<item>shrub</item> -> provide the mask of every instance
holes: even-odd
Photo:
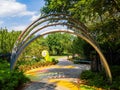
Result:
[[[80,76],[81,79],[93,79],[95,75],[94,73],[89,70],[85,70],[87,71],[83,71]]]
[[[52,62],[53,64],[57,64],[58,62],[59,61],[54,58],[52,58]]]
[[[48,61],[42,59],[38,62],[34,61],[36,60],[29,61],[25,61],[27,62],[21,63],[19,61],[19,67],[18,67],[20,71],[25,72],[27,71],[35,68],[47,66],[57,64],[58,62],[58,60],[53,59],[55,58],[50,58],[50,60]],[[21,65],[20,66],[20,64],[21,64]]]
[[[120,66],[114,65],[116,66],[111,66],[111,70],[113,78],[113,83],[111,84],[111,88],[113,88],[117,90],[120,90]]]
[[[111,71],[113,77],[120,76],[120,66],[114,65],[116,66],[112,66],[110,67]]]
[[[120,67],[120,66],[115,67],[112,67],[111,72],[112,70],[112,74],[114,72],[115,74],[116,72],[116,76],[114,73],[113,75],[116,77],[113,77],[113,81],[111,85],[107,80],[106,76],[102,74],[104,73],[105,75],[105,72],[96,72],[98,73],[94,72],[93,72],[89,70],[83,71],[80,76],[80,78],[86,80],[87,84],[86,82],[87,85],[99,87],[104,88],[108,90],[108,89],[119,90],[120,90],[120,76],[119,75],[120,69],[119,70]],[[119,67],[118,69],[117,67],[118,67]],[[118,75],[117,73],[118,71]]]
[[[25,83],[29,81],[29,79],[23,74],[24,73],[17,70],[11,71],[10,72],[10,67],[9,69],[10,65],[10,64],[5,61],[1,61],[3,62],[0,62],[0,89],[3,90],[13,90],[20,85]]]
[[[107,82],[104,76],[100,73],[93,72],[89,70],[85,70],[87,71],[83,71],[81,74],[80,78],[83,79],[87,80],[87,85],[99,87],[106,88],[108,86],[106,85],[105,87],[105,83],[107,83]]]

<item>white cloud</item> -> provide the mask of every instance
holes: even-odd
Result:
[[[33,21],[39,18],[40,17],[40,13],[39,15],[33,15],[30,19],[30,21]]]
[[[30,15],[34,15],[35,13],[36,12],[29,11],[27,10],[27,6],[24,4],[20,3],[15,0],[0,0],[0,17],[4,17],[9,16],[9,17],[13,16],[11,17],[17,16],[21,16]]]
[[[26,29],[27,25],[18,25],[20,26],[15,26],[11,27],[11,30],[20,31],[22,31]]]

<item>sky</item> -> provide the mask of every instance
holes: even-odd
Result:
[[[40,10],[44,5],[45,4],[44,0],[0,0],[0,28],[3,27],[1,28],[6,28],[10,31],[13,30],[20,31],[18,30],[23,30],[31,23],[40,16]]]

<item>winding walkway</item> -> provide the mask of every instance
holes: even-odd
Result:
[[[74,64],[70,61],[69,61],[65,58],[61,58],[60,60],[59,58],[59,63],[56,65],[51,66],[42,68],[38,68],[30,71],[25,73],[27,74],[26,75],[34,82],[24,88],[23,90],[80,90],[75,88],[77,88],[77,84],[78,82],[80,83],[78,78],[79,78],[80,75],[83,70],[88,70],[90,69],[90,65],[83,64],[79,65],[81,64]]]

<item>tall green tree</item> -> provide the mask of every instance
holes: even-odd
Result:
[[[45,0],[45,5],[42,10],[43,15],[44,14],[59,13],[63,13],[71,15],[73,18],[77,18],[80,21],[85,22],[87,23],[88,21],[94,23],[92,22],[96,22],[96,20],[99,21],[100,19],[103,20],[108,18],[111,17],[113,18],[115,15],[116,13],[117,15],[119,11],[120,13],[120,1],[118,0]]]
[[[92,36],[97,40],[101,47],[104,53],[109,54],[110,51],[111,53],[110,55],[113,55],[110,60],[108,59],[110,62],[117,61],[116,64],[120,63],[118,60],[114,60],[114,58],[115,56],[119,58],[120,58],[118,55],[120,54],[118,46],[120,42],[120,8],[120,0],[45,0],[45,5],[42,10],[43,16],[44,14],[61,13],[68,14],[72,16],[74,18],[82,22],[86,25],[87,25],[89,29]],[[93,52],[92,50],[91,52]],[[111,56],[107,56],[109,57]]]
[[[78,37],[75,37],[73,41],[72,48],[72,50],[73,54],[77,54],[81,57],[79,58],[85,58],[86,56],[84,54],[84,48],[83,47],[85,43],[85,41]]]
[[[26,61],[32,61],[30,60],[35,59],[39,61],[42,57],[42,55],[41,55],[43,50],[48,50],[47,44],[45,38],[43,37],[41,37],[37,39],[28,45],[25,49],[21,54],[19,58],[19,61],[23,62]]]
[[[71,47],[73,39],[73,36],[69,34],[65,33],[53,33],[55,34],[50,34],[46,37],[48,48],[49,46],[49,52],[50,50],[51,54],[61,55],[65,53],[71,53]]]
[[[0,53],[5,54],[7,53],[11,53],[13,47],[15,42],[18,37],[20,33],[19,31],[14,31],[8,32],[8,30],[6,28],[4,29],[1,28],[0,31]]]

